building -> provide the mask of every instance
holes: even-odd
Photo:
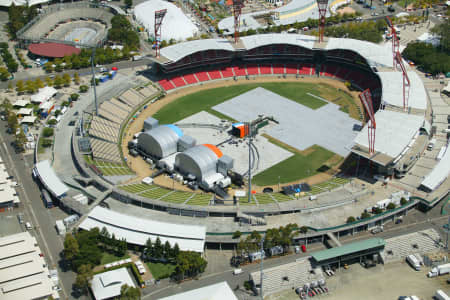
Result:
[[[59,295],[53,288],[54,284],[50,278],[50,274],[45,261],[38,246],[35,238],[31,236],[29,232],[20,233],[0,238],[0,299],[4,300],[31,299],[46,299],[50,296],[58,300]]]
[[[20,202],[19,197],[18,197],[14,187],[17,186],[17,183],[12,181],[10,176],[4,168],[3,163],[0,158],[0,209],[10,208],[14,206],[18,206]]]
[[[121,287],[125,284],[131,287],[135,287],[134,283],[126,267],[98,274],[93,276],[91,283],[91,290],[96,300],[109,299],[119,296],[121,291]]]
[[[161,159],[169,156],[177,152],[177,147],[179,139],[183,136],[183,132],[175,125],[170,124],[168,125],[163,125],[155,127],[151,129],[140,134],[138,138],[138,142],[137,146],[140,151],[153,158],[157,159]]]
[[[69,189],[67,187],[59,178],[51,166],[49,160],[43,160],[45,161],[38,162],[33,169],[33,175],[41,180],[41,182],[50,193],[55,197],[60,199],[66,195]]]
[[[171,296],[160,299],[161,300],[236,300],[238,299],[234,294],[227,282],[224,281],[219,283],[207,286],[193,290],[181,293]]]

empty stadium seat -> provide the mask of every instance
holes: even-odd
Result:
[[[297,74],[298,70],[298,65],[296,64],[286,64],[286,73],[289,74]]]
[[[268,74],[272,74],[272,66],[269,64],[261,64],[259,65],[260,73],[261,75]]]
[[[159,80],[158,82],[161,86],[163,89],[167,91],[175,88],[175,86],[171,83],[173,82],[171,82],[166,79],[161,79],[163,80]]]
[[[251,75],[259,75],[259,69],[257,65],[253,64],[249,64],[246,66],[248,74]]]
[[[188,83],[186,84],[193,84],[198,82],[196,76],[195,78],[194,74],[187,74],[183,76],[185,81]]]
[[[245,66],[235,66],[231,68],[233,69],[233,71],[236,76],[243,76],[247,75],[247,70],[246,72]]]
[[[186,85],[186,83],[183,78],[182,76],[177,76],[172,78],[171,79],[172,83],[177,87],[181,87]]]
[[[220,71],[222,75],[223,78],[233,77],[234,75],[233,71],[231,67],[227,67],[220,70]]]
[[[276,74],[284,74],[285,72],[284,68],[284,64],[274,64],[273,67],[273,73]]]
[[[222,77],[220,70],[212,70],[214,71],[209,71],[207,72],[209,76],[211,79],[212,80],[219,79],[223,78]]]
[[[209,76],[208,76],[207,72],[198,72],[196,73],[195,74],[195,75],[200,82],[202,82],[210,80]]]

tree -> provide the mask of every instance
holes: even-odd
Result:
[[[56,125],[57,124],[57,120],[56,119],[52,119],[48,121],[47,124],[50,125]]]
[[[171,250],[171,256],[172,260],[176,260],[176,259],[178,256],[180,252],[180,249],[178,243],[175,243],[174,247]]]
[[[0,80],[5,81],[9,79],[10,78],[10,74],[8,70],[9,69],[3,68],[5,67],[0,67]],[[13,89],[8,87],[9,91],[10,90]]]
[[[61,114],[61,110],[58,109],[54,111],[55,118],[56,117],[57,117]]]
[[[373,209],[373,213],[375,214],[379,214],[383,212],[383,210],[382,209],[378,207],[374,207]]]
[[[62,78],[63,83],[65,87],[69,87],[71,83],[71,78],[69,74],[67,73],[65,73]]]
[[[75,84],[78,85],[80,84],[80,78],[78,73],[74,73],[73,79]]]
[[[402,206],[408,203],[408,202],[403,196],[400,200],[400,205]]]
[[[36,88],[44,88],[45,85],[44,84],[40,78],[38,78],[35,80],[35,84]]]
[[[53,136],[54,132],[53,128],[47,128],[49,127],[45,128],[44,128],[42,132],[42,133],[44,137],[48,137]]]
[[[85,295],[88,291],[90,284],[90,280],[92,279],[93,275],[92,266],[89,264],[82,264],[77,270],[77,274],[74,286],[78,289]]]
[[[7,116],[8,116],[11,111],[12,111],[13,107],[11,103],[8,98],[5,98],[2,104],[1,103],[2,113]]]
[[[47,73],[50,73],[54,71],[53,64],[52,62],[48,62],[44,64],[44,68]]]
[[[186,277],[194,277],[203,272],[207,266],[207,262],[201,257],[199,253],[191,251],[181,251],[177,258],[177,264],[175,270],[175,276],[177,280],[182,280]]]
[[[88,91],[89,87],[85,85],[81,85],[79,88],[79,91],[82,93],[84,93]]]
[[[304,226],[300,227],[299,231],[304,234],[306,234],[308,231],[308,227],[307,226]]]
[[[355,217],[351,216],[349,218],[348,216],[346,223],[352,223],[356,221]]]
[[[46,85],[50,87],[51,86],[53,86],[53,81],[50,77],[46,77],[45,79]]]
[[[396,205],[393,203],[389,203],[386,208],[388,209],[386,210],[391,210],[396,208]]]
[[[361,219],[366,219],[371,217],[371,215],[367,212],[363,212],[361,215]]]
[[[42,141],[42,145],[44,148],[48,148],[48,147],[52,146],[53,141],[51,140],[53,139],[49,139],[45,138]]]
[[[24,82],[21,80],[20,80],[16,82],[16,89],[19,94],[22,94],[25,90]]]
[[[117,246],[117,254],[119,257],[123,257],[126,253],[127,249],[127,243],[125,238],[119,240]]]
[[[78,254],[79,252],[79,246],[77,241],[74,236],[70,233],[67,233],[65,237],[64,244],[64,248],[63,252],[64,254],[64,258],[69,261],[73,260]]]
[[[238,230],[234,232],[232,237],[233,239],[240,238],[242,234],[239,230]]]
[[[156,259],[162,258],[163,254],[163,247],[161,241],[159,237],[156,238],[155,244],[153,248],[153,254]]]
[[[54,79],[54,83],[53,81],[55,88],[61,88],[62,84],[63,84],[63,80],[60,75],[56,75]]]
[[[31,94],[35,92],[37,88],[36,87],[35,82],[34,82],[30,80],[26,81],[26,91]]]
[[[79,100],[77,99],[81,96],[79,94],[75,93],[71,94],[70,97],[71,101],[74,101]]]
[[[153,255],[153,246],[152,242],[150,238],[148,238],[146,242],[145,248],[144,251],[145,258],[148,259],[148,257],[152,257]]]
[[[27,141],[27,139],[23,130],[19,127],[20,129],[19,134],[16,135],[15,141],[16,147],[22,151],[24,150],[25,145]]]
[[[131,287],[126,284],[125,284],[121,286],[120,296],[120,300],[136,300],[141,299],[141,296],[140,289],[136,287]]]
[[[171,254],[171,246],[169,242],[167,240],[164,245],[164,257],[167,259],[169,259]]]
[[[12,91],[13,90],[13,86],[11,82],[9,82],[8,85],[7,89],[8,91]]]
[[[16,114],[14,112],[10,112],[7,120],[8,124],[8,126],[15,134],[15,132],[19,125],[18,122]]]
[[[124,2],[127,8],[131,8],[132,6],[132,0],[125,0]]]

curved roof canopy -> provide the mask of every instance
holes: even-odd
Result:
[[[13,4],[16,6],[20,6],[27,5],[32,6],[38,4],[50,2],[47,0],[0,0],[0,6],[8,7],[12,5]]]

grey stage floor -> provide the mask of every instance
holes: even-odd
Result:
[[[280,124],[263,129],[267,134],[287,144],[300,150],[304,150],[313,145],[316,144],[342,156],[347,156],[354,139],[358,132],[353,130],[354,125],[361,125],[361,122],[350,118],[348,114],[339,110],[339,106],[331,103],[325,105],[318,109],[314,110],[265,89],[259,87],[213,107],[217,111],[239,121],[250,121],[255,119],[261,114],[268,116],[273,116]]]

